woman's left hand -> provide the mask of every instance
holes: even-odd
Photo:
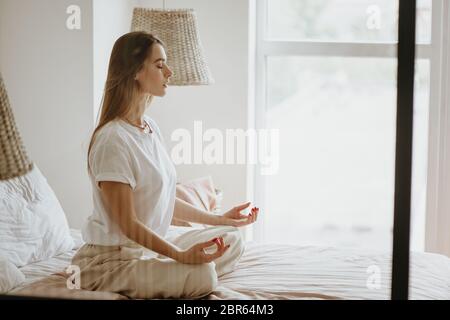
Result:
[[[242,211],[250,206],[250,202],[243,204],[235,207],[228,211],[222,215],[226,220],[226,225],[231,225],[237,227],[239,227],[247,225],[254,223],[257,219],[259,211],[259,208],[255,207],[252,208],[250,214],[246,215],[241,214],[241,210]]]

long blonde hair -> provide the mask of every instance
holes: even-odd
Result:
[[[89,145],[87,156],[87,164],[88,170],[90,173],[89,156],[96,134],[103,126],[117,118],[125,116],[136,102],[139,88],[138,83],[135,79],[136,74],[143,66],[146,59],[150,55],[154,44],[159,44],[165,48],[164,44],[157,36],[141,31],[126,33],[116,40],[112,49],[106,82],[102,100],[100,118],[97,125],[92,134]]]

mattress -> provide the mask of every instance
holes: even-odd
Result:
[[[267,244],[248,242],[244,253],[234,271],[219,278],[218,287],[204,299],[212,300],[225,299],[390,299],[391,266],[392,258],[390,252],[319,246],[300,246],[271,243]],[[69,290],[66,286],[65,270],[70,264],[71,258],[82,244],[81,236],[79,230],[70,230],[77,245],[74,249],[51,259],[27,265],[19,269],[26,275],[26,281],[9,293],[14,294],[37,295],[48,295],[61,298],[102,299],[120,299],[126,297],[110,293],[97,293],[81,290]],[[442,255],[412,251],[410,274],[410,299],[441,299],[450,300],[450,259]]]

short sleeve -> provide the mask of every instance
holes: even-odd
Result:
[[[123,146],[109,143],[96,146],[95,150],[92,150],[90,157],[90,163],[91,173],[97,186],[100,181],[111,181],[129,184],[134,191],[136,184],[136,180],[134,176],[133,165],[129,153]]]

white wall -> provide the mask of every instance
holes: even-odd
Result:
[[[91,212],[91,192],[86,170],[84,143],[92,129],[93,72],[92,67],[92,2],[88,0],[0,0],[0,68],[6,84],[12,108],[29,156],[39,167],[54,190],[66,213],[71,226],[80,227],[83,220]],[[81,12],[81,30],[66,29],[67,7],[73,4],[80,6]]]
[[[130,31],[133,6],[134,1],[126,0],[93,0],[93,7],[94,14],[93,25],[93,31],[94,47],[93,51],[94,59],[94,105],[93,109],[94,123],[97,119],[97,115],[101,105],[101,101],[107,74],[110,54],[115,40],[125,33]]]
[[[199,120],[203,121],[203,132],[210,128],[217,128],[225,135],[225,129],[247,129],[248,79],[248,0],[192,0],[188,1],[178,0],[166,1],[166,9],[193,8],[196,12],[200,38],[203,45],[205,56],[215,80],[215,84],[206,86],[169,87],[166,96],[162,98],[155,98],[147,113],[158,122],[170,150],[177,143],[170,141],[171,133],[178,128],[187,128],[193,134],[194,121]],[[229,164],[217,165],[196,164],[188,165],[183,164],[177,166],[179,182],[202,176],[211,175],[216,186],[223,190],[224,194],[223,209],[229,208],[247,200],[247,167],[242,164]],[[162,1],[146,0],[138,0],[135,5],[150,8],[162,8]]]

